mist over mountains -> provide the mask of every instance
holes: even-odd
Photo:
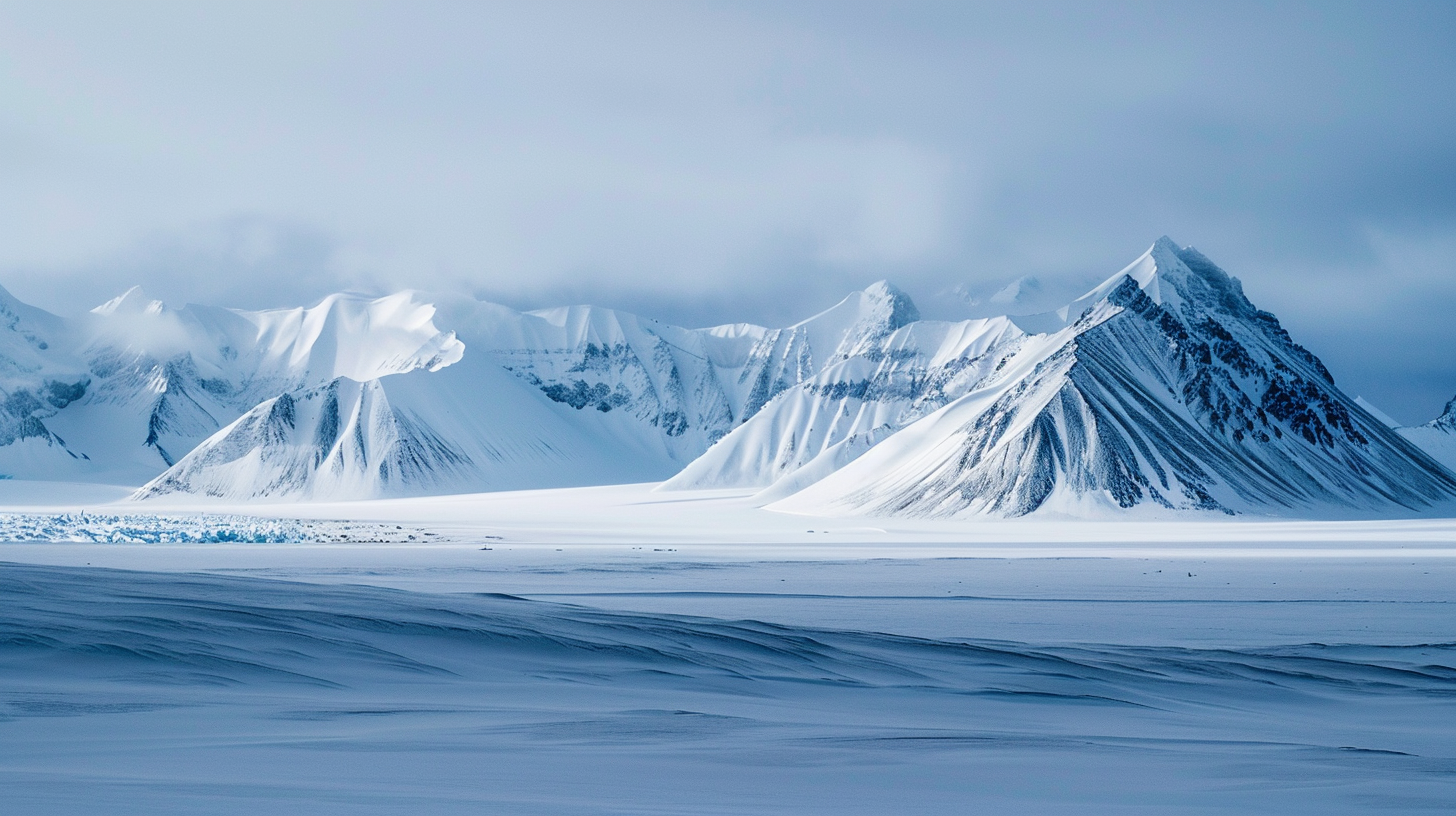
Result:
[[[1044,287],[1029,277],[983,297],[965,296],[968,315],[1003,306],[1010,315],[928,321],[905,293],[881,281],[794,325],[777,329],[742,323],[690,330],[629,313],[584,305],[526,312],[479,300],[409,291],[378,299],[336,294],[309,308],[250,311],[191,305],[175,310],[135,289],[75,319],[50,315],[0,291],[0,472],[9,478],[139,485],[135,498],[346,499],[652,481],[664,491],[716,488],[751,490],[769,508],[800,513],[920,516],[1155,513],[1324,517],[1411,515],[1456,507],[1456,424],[1451,411],[1425,427],[1394,429],[1338,387],[1322,363],[1244,296],[1241,284],[1201,254],[1162,238],[1132,264],[1065,306],[1029,315],[1017,305],[1046,304]]]

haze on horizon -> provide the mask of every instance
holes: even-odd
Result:
[[[139,283],[164,300],[248,307],[304,304],[335,290],[458,289],[523,308],[590,301],[692,326],[746,320],[777,326],[803,318],[876,279],[892,279],[933,314],[938,294],[962,283],[985,290],[1024,274],[1070,288],[1110,276],[1163,234],[1199,248],[1244,282],[1247,293],[1328,364],[1342,387],[1409,423],[1427,421],[1456,390],[1456,126],[1456,7],[1441,3],[1227,3],[1210,10],[1145,4],[1027,3],[1012,8],[958,3],[243,3],[0,3],[0,283],[26,302],[74,314]]]

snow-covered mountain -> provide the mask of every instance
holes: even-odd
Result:
[[[435,371],[427,369],[362,381],[340,376],[324,384],[288,391],[261,403],[203,442],[137,493],[138,499],[187,494],[234,500],[258,498],[346,499],[597,484],[661,478],[651,462],[606,440],[595,438],[553,410],[551,401],[480,354]]]
[[[1016,516],[1034,512],[1096,513],[1140,507],[1185,511],[1327,516],[1407,513],[1454,506],[1456,475],[1439,464],[1456,432],[1452,410],[1428,427],[1397,430],[1339,390],[1321,363],[1246,299],[1239,284],[1202,255],[1162,239],[1130,266],[1063,308],[1043,314],[950,321],[922,320],[910,298],[882,281],[795,325],[777,329],[743,323],[693,330],[610,309],[582,306],[527,312],[469,298],[404,292],[382,299],[336,294],[309,308],[251,311],[195,306],[173,309],[135,289],[76,319],[59,318],[0,294],[0,476],[144,484],[136,496],[337,499],[662,480],[662,490],[751,486],[771,509],[811,513]],[[1005,302],[1044,290],[1028,278],[1002,288]]]
[[[340,376],[362,380],[419,369],[436,370],[461,358],[464,344],[431,324],[434,308],[409,292],[378,299],[337,294],[310,308],[246,311],[194,306],[174,310],[136,288],[78,318],[67,320],[24,306],[5,294],[0,303],[10,319],[0,327],[0,370],[4,370],[12,442],[0,437],[0,472],[7,476],[141,483],[177,461],[198,443],[262,401],[292,389],[320,385]]]
[[[63,319],[22,303],[0,287],[0,390],[5,398],[0,403],[0,475],[21,474],[51,479],[84,472],[90,466],[84,456],[68,448],[64,439],[53,431],[46,421],[85,395],[90,379],[85,368],[64,346],[70,335]]]
[[[454,328],[466,347],[465,362],[453,362],[437,372],[368,379],[349,375],[291,389],[261,403],[206,440],[137,493],[140,498],[186,493],[233,499],[285,496],[340,498],[659,480],[672,475],[780,392],[882,340],[917,317],[907,297],[882,282],[801,323],[778,331],[745,324],[690,330],[614,310],[582,306],[523,313],[496,304],[454,297],[435,298],[442,305],[435,318]]]
[[[983,514],[1017,516],[1041,510],[1086,514],[1141,505],[1169,509],[1329,516],[1422,511],[1456,501],[1456,477],[1339,391],[1323,364],[1289,337],[1272,314],[1255,309],[1235,280],[1194,249],[1180,249],[1165,237],[1131,265],[1057,313],[1019,322],[1025,327],[1054,329],[1028,336],[984,378],[965,382],[961,393],[930,415],[913,422],[853,461],[770,507],[793,512],[938,516]]]
[[[777,395],[832,362],[916,319],[908,298],[883,282],[785,330],[738,324],[691,331],[622,312],[585,306],[521,313],[493,303],[407,292],[379,299],[337,294],[308,309],[245,311],[191,305],[175,310],[135,289],[69,321],[0,297],[9,325],[0,324],[0,371],[9,400],[0,421],[0,469],[11,477],[147,483],[138,495],[151,497],[187,493],[242,499],[255,496],[357,497],[665,479]]]
[[[665,490],[778,485],[778,492],[789,491],[842,466],[903,427],[945,405],[998,370],[1024,341],[1027,335],[1005,318],[954,323],[923,321],[905,324],[891,332],[865,336],[811,377],[785,391],[661,487]]]
[[[1398,433],[1415,444],[1432,457],[1456,473],[1456,397],[1447,403],[1441,416],[1430,422],[1419,426],[1398,428]]]

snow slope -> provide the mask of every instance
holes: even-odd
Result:
[[[1424,425],[1398,428],[1398,433],[1419,447],[1433,458],[1445,465],[1449,469],[1456,471],[1456,397],[1447,403],[1441,416]]]
[[[1244,297],[1240,284],[1195,250],[1181,249],[1164,237],[1131,265],[1053,316],[1064,328],[1029,339],[1002,369],[935,413],[912,424],[825,479],[769,507],[800,513],[1019,516],[1041,510],[1085,514],[1147,506],[1172,510],[1324,515],[1409,513],[1451,507],[1456,498],[1456,477],[1339,391],[1320,361],[1290,339],[1273,315],[1258,310]]]
[[[85,472],[90,464],[48,425],[49,419],[84,395],[90,380],[85,368],[64,346],[68,333],[63,319],[20,302],[0,287],[0,391],[4,398],[0,405],[0,475],[60,478]]]

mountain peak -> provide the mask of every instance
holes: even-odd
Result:
[[[132,287],[122,294],[91,310],[95,314],[101,315],[124,314],[157,314],[165,311],[165,304],[160,300],[151,299],[140,285]]]
[[[1456,433],[1456,396],[1447,402],[1442,414],[1427,425],[1452,433]]]
[[[890,329],[896,329],[920,319],[919,310],[908,295],[886,280],[880,280],[861,290],[869,303],[888,310],[886,321]]]
[[[1169,252],[1176,255],[1182,248],[1170,237],[1166,234],[1159,237],[1149,249],[1148,253],[1161,252]]]
[[[1065,322],[1073,322],[1087,309],[1109,296],[1130,279],[1155,303],[1174,311],[1192,308],[1248,318],[1258,311],[1245,298],[1240,281],[1229,275],[1199,251],[1190,246],[1181,248],[1168,236],[1162,236],[1132,263],[1056,313]]]

